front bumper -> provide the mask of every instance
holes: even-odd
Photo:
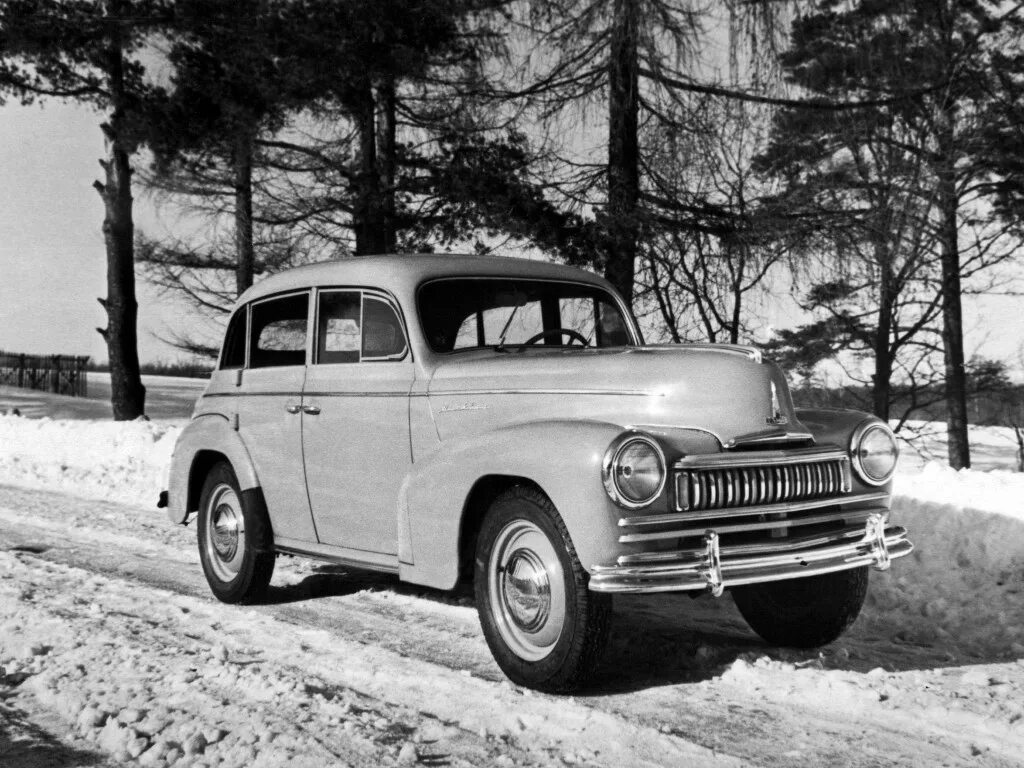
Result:
[[[658,552],[624,556],[613,566],[596,566],[592,569],[589,587],[592,591],[610,593],[645,593],[696,590],[707,590],[718,597],[729,587],[818,575],[870,565],[879,570],[887,570],[891,560],[909,555],[914,549],[903,526],[886,526],[885,509],[867,515],[865,526],[834,533],[778,540],[769,546],[747,546],[721,547],[716,531],[708,530],[703,534],[703,549],[684,552]]]

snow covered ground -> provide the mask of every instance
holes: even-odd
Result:
[[[612,644],[599,684],[584,696],[558,698],[528,692],[506,682],[488,655],[469,596],[412,588],[387,577],[281,557],[268,606],[233,608],[212,601],[201,575],[192,529],[172,528],[153,504],[191,393],[181,385],[163,401],[180,400],[164,419],[115,425],[104,421],[0,416],[0,765],[92,765],[552,765],[657,766],[695,765],[842,766],[1024,765],[1024,475],[1001,469],[954,472],[927,457],[943,450],[936,437],[918,438],[903,454],[893,515],[910,529],[917,550],[884,574],[875,573],[862,617],[844,638],[817,653],[767,647],[749,632],[730,601],[672,595],[617,598]],[[971,439],[985,467],[1013,467],[1014,442],[1007,429],[974,429]],[[10,390],[0,390],[0,412],[10,407]],[[38,395],[36,415],[54,406]]]

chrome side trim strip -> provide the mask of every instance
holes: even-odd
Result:
[[[250,397],[302,397],[302,391],[269,391],[255,392],[248,391],[244,392],[214,392],[204,393],[200,399],[211,398],[227,398]]]
[[[641,527],[703,521],[717,519],[800,512],[829,507],[846,507],[851,505],[875,503],[887,499],[890,495],[884,491],[855,495],[742,507],[707,509],[694,512],[664,513],[622,517],[618,522],[619,527]]]
[[[314,390],[302,392],[286,392],[282,391],[266,392],[246,392],[242,393],[232,392],[219,393],[219,392],[207,394],[203,397],[256,397],[261,396],[320,397],[409,397],[409,393],[405,391],[392,392],[384,391],[339,391],[335,390],[327,391],[318,391]]]
[[[447,390],[422,393],[367,391],[308,391],[304,393],[300,391],[228,392],[213,392],[204,394],[203,397],[295,396],[354,397],[437,397],[491,395],[582,395],[663,397],[665,393],[659,393],[641,390],[556,389],[509,389],[507,390]]]
[[[480,395],[587,395],[664,397],[665,393],[654,392],[645,390],[617,390],[595,389],[482,389],[478,390],[431,390],[425,394],[430,397]]]

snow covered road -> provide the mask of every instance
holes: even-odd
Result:
[[[901,498],[897,514],[918,535],[919,551],[886,574],[874,574],[869,604],[851,633],[819,654],[768,648],[748,631],[728,599],[617,598],[613,642],[597,688],[582,697],[552,697],[521,690],[504,680],[490,658],[468,597],[413,588],[374,574],[280,558],[268,606],[232,608],[211,600],[199,567],[192,529],[173,529],[156,510],[36,490],[0,487],[0,698],[11,713],[7,739],[36,740],[38,765],[73,765],[85,753],[100,764],[183,765],[440,765],[679,765],[854,766],[1021,765],[1024,749],[1024,588],[1020,557],[1023,526],[1016,519]]]

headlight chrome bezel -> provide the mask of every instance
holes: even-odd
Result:
[[[621,507],[632,510],[649,506],[662,495],[668,478],[667,466],[664,452],[658,442],[650,435],[639,430],[629,430],[618,436],[609,446],[604,455],[602,463],[602,478],[605,489],[611,500]],[[644,500],[633,500],[623,493],[617,484],[619,462],[626,449],[635,442],[641,442],[652,448],[657,458],[661,477],[655,492]]]
[[[850,450],[851,464],[858,478],[867,484],[876,487],[884,485],[890,481],[894,475],[898,464],[899,452],[899,445],[892,430],[885,424],[879,421],[869,420],[858,426],[851,437]],[[887,436],[893,447],[894,458],[892,466],[886,475],[880,479],[872,476],[864,467],[862,460],[861,447],[866,437],[875,430],[880,431]]]

